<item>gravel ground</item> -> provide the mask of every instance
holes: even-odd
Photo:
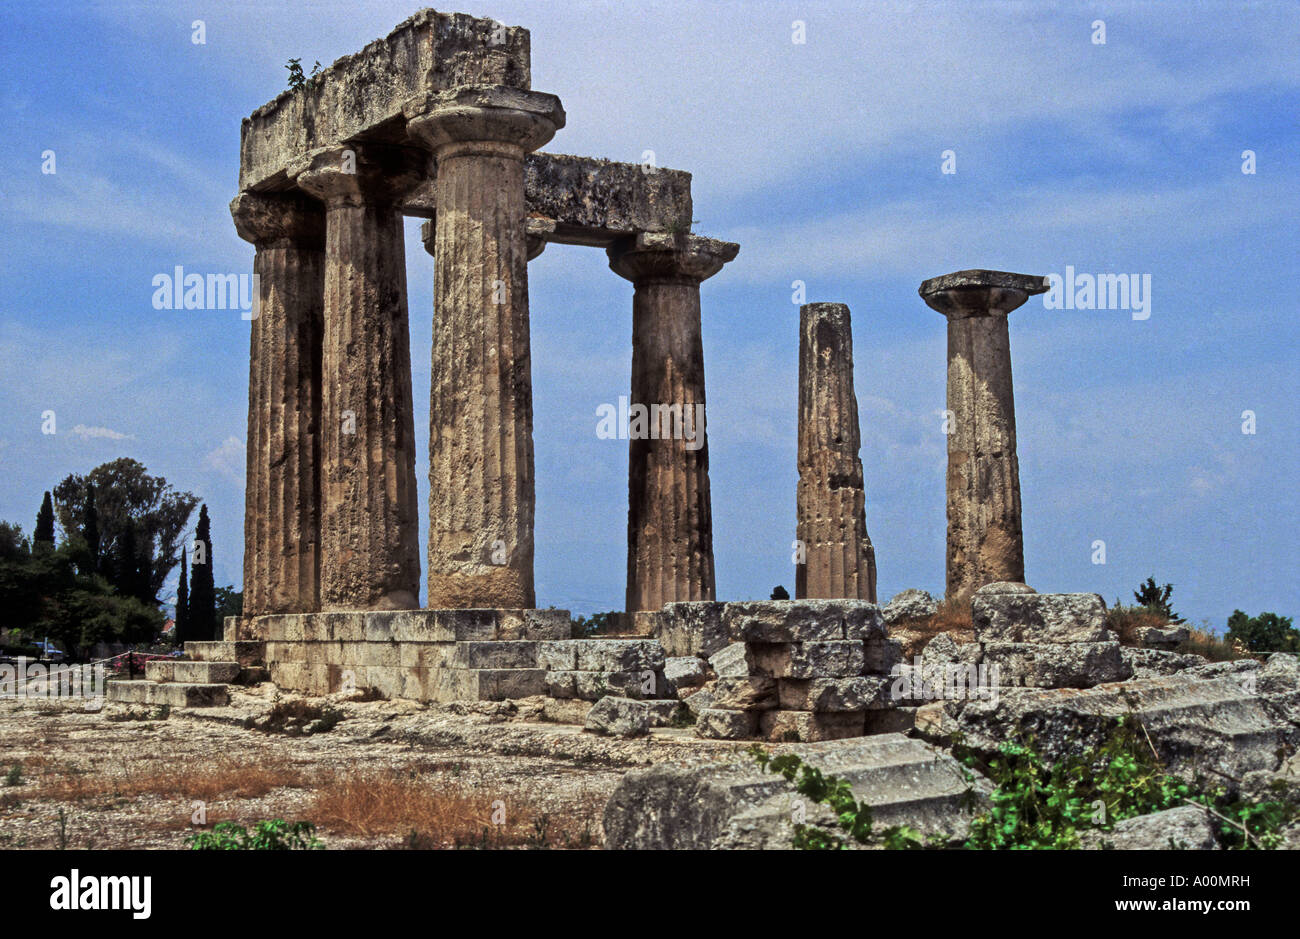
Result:
[[[326,848],[454,847],[452,838],[398,829],[396,822],[330,822],[316,802],[328,784],[351,779],[363,798],[375,775],[398,780],[414,794],[459,792],[476,804],[464,810],[468,829],[494,835],[492,808],[517,818],[512,846],[595,848],[602,840],[600,817],[606,799],[627,769],[659,763],[736,759],[740,744],[697,740],[691,730],[659,729],[640,741],[605,738],[543,719],[543,700],[423,706],[412,702],[308,699],[280,693],[270,683],[232,693],[231,705],[221,708],[159,710],[111,704],[89,713],[81,701],[2,699],[0,709],[0,848],[185,848],[197,802],[202,801],[207,827],[224,820],[250,826],[260,819],[316,819],[318,837]],[[343,718],[329,730],[304,735],[293,723],[272,733],[262,729],[276,704],[335,708]]]

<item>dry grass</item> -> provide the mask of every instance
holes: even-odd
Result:
[[[973,642],[974,637],[970,600],[958,598],[941,601],[935,613],[928,617],[899,622],[890,627],[890,636],[901,641],[904,660],[909,660],[921,653],[930,640],[941,633],[950,633],[956,642]]]
[[[1226,642],[1223,638],[1205,629],[1192,628],[1188,639],[1177,647],[1177,651],[1186,654],[1195,654],[1203,656],[1211,661],[1228,661],[1252,657],[1248,651],[1240,645]]]
[[[594,799],[581,806],[566,806],[563,817],[557,818],[515,795],[484,792],[454,780],[422,778],[408,769],[338,773],[321,779],[305,817],[322,829],[363,836],[402,835],[411,848],[483,847],[487,848],[520,847],[581,848],[595,846],[598,814],[604,801]]]
[[[1160,614],[1144,607],[1124,606],[1118,604],[1107,611],[1106,626],[1117,634],[1119,643],[1126,647],[1136,647],[1140,645],[1139,630],[1150,627],[1163,628],[1171,626],[1171,620]]]
[[[121,774],[112,774],[97,768],[86,769],[70,766],[50,768],[39,780],[37,794],[41,797],[61,801],[80,801],[105,797],[124,798],[155,794],[211,801],[221,798],[257,798],[283,787],[302,787],[308,782],[300,770],[286,763],[246,762],[229,759],[178,765],[126,766]]]

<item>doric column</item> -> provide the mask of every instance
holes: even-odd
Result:
[[[948,319],[947,425],[948,433],[947,515],[947,597],[964,597],[985,584],[1003,581],[1024,582],[1023,537],[1010,352],[1007,315],[1033,295],[1047,291],[1046,278],[997,271],[968,270],[925,281],[918,291],[927,304]]]
[[[529,608],[535,605],[533,568],[535,495],[525,219],[524,155],[550,140],[565,118],[558,99],[551,95],[492,85],[459,88],[407,103],[408,132],[432,148],[437,166],[434,230],[435,289],[430,420],[430,491],[428,605],[432,608]]]
[[[327,224],[324,287],[321,606],[324,610],[406,609],[418,606],[419,572],[414,432],[402,220],[398,208],[401,197],[427,170],[427,155],[406,148],[359,148],[317,151],[293,169],[298,186],[324,200]]]
[[[737,255],[739,245],[690,235],[647,233],[608,249],[611,269],[634,283],[632,373],[629,406],[629,485],[627,611],[658,610],[667,602],[715,599],[715,583],[705,410],[705,381],[701,329],[700,284]]]
[[[244,616],[319,610],[319,433],[321,401],[321,346],[325,233],[325,217],[319,203],[296,194],[267,195],[244,191],[230,206],[238,234],[256,246],[254,269],[258,282],[256,316],[251,320],[244,543]]]
[[[796,598],[842,598],[876,601],[876,563],[865,521],[865,499],[857,402],[854,387],[851,325],[848,305],[836,303],[811,303],[800,308],[797,519],[796,538],[803,544],[804,562],[796,567]]]

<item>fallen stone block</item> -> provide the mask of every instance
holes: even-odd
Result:
[[[780,678],[850,677],[862,674],[865,667],[864,643],[860,641],[844,640],[765,645],[746,643],[748,665],[750,673]]]
[[[882,616],[887,627],[898,623],[927,618],[938,612],[939,601],[926,591],[915,589],[907,589],[895,595],[882,609]]]
[[[1277,769],[1283,754],[1300,743],[1299,716],[1291,706],[1297,695],[1264,695],[1254,692],[1254,673],[1248,669],[1211,671],[1208,678],[1189,677],[1202,669],[1191,669],[1167,678],[1136,679],[1084,689],[1008,689],[991,701],[974,700],[944,703],[945,715],[937,721],[927,719],[927,728],[938,727],[944,735],[960,732],[966,745],[991,757],[1005,741],[1030,739],[1048,762],[1100,747],[1123,719],[1140,721],[1143,732],[1168,770],[1192,781],[1199,777],[1233,791],[1247,772]]]
[[[1272,653],[1258,672],[1257,687],[1261,694],[1285,694],[1300,691],[1300,656],[1284,653]]]
[[[716,703],[713,693],[706,689],[701,689],[684,698],[684,702],[694,716],[698,717],[701,710],[713,708]]]
[[[1206,810],[1198,806],[1186,805],[1149,814],[1121,820],[1109,831],[1087,832],[1081,836],[1081,846],[1114,850],[1216,850],[1220,848],[1215,831],[1215,821]]]
[[[758,732],[761,737],[773,742],[811,742],[863,736],[865,731],[865,712],[820,712],[771,710],[759,713]]]
[[[586,730],[599,734],[626,737],[644,736],[648,733],[650,725],[650,709],[644,702],[612,696],[605,696],[595,703],[587,714],[584,726]]]
[[[1106,606],[1100,595],[1085,593],[1056,594],[988,593],[977,591],[972,600],[972,620],[976,639],[981,642],[1096,642],[1114,639],[1114,635],[1106,628]]]
[[[1166,627],[1145,627],[1138,629],[1136,637],[1139,645],[1145,648],[1172,651],[1189,638],[1190,632],[1187,628],[1182,626],[1171,625]]]
[[[603,820],[606,849],[789,849],[792,844],[797,803],[811,822],[824,817],[780,775],[764,772],[748,757],[727,764],[707,763],[696,766],[662,765],[626,773],[606,804]],[[954,758],[922,742],[891,733],[881,736],[778,748],[792,753],[827,774],[846,778],[856,798],[871,806],[876,827],[908,825],[934,837],[965,837],[972,811],[977,810],[991,788],[985,779],[969,774]]]
[[[607,695],[613,695],[638,699],[660,697],[667,687],[661,672],[646,671],[608,672],[584,671],[573,672],[576,697],[588,700],[595,700]]]
[[[712,694],[715,701],[714,707],[731,710],[762,710],[775,708],[778,704],[777,682],[774,678],[759,676],[749,676],[742,678],[725,677],[717,679],[713,686]]]
[[[757,715],[753,712],[712,708],[707,708],[696,711],[696,735],[702,738],[732,740],[753,738],[756,734],[758,725]]]
[[[731,634],[737,635],[747,643],[784,643],[854,639],[885,638],[884,623],[878,605],[866,601],[846,600],[796,600],[727,603],[723,616]]]
[[[674,688],[680,689],[685,688],[698,687],[706,682],[709,676],[707,662],[696,656],[666,657],[664,668],[664,675]]]
[[[612,639],[575,640],[576,666],[578,670],[610,672],[631,671],[662,671],[666,658],[663,648],[656,640],[634,639],[630,640]]]
[[[997,668],[997,679],[1001,687],[1086,688],[1107,682],[1121,681],[1132,676],[1132,671],[1122,655],[1118,641],[1081,643],[1015,643],[989,642],[984,644],[982,663],[991,675]]]
[[[730,635],[727,627],[723,622],[724,603],[709,601],[675,602],[664,605],[655,626],[656,636],[670,657],[698,656],[709,657],[733,642],[739,641],[739,636]]]
[[[747,677],[750,673],[746,652],[746,647],[744,643],[737,642],[724,647],[713,655],[709,660],[710,665],[717,677]]]
[[[779,679],[779,707],[783,710],[825,712],[855,712],[889,707],[890,678],[881,676],[862,676],[846,678],[791,679]]]
[[[641,702],[647,707],[651,727],[687,726],[694,723],[694,716],[683,702],[675,700],[649,700]]]

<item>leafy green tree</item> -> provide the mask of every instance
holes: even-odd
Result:
[[[100,555],[101,541],[98,522],[98,515],[94,485],[88,483],[86,491],[86,500],[82,513],[82,525],[81,532],[85,547],[85,560],[81,567],[83,573],[98,573],[100,569]],[[69,535],[65,526],[65,538]]]
[[[34,636],[49,639],[69,653],[99,641],[142,642],[154,639],[163,621],[158,609],[136,598],[117,594],[107,579],[98,575],[81,573],[79,566],[81,540],[63,543],[52,550],[33,551],[16,526],[0,523],[0,608],[5,611],[6,626]]]
[[[187,558],[184,548],[182,548],[181,563],[181,569],[178,584],[175,611],[175,620],[173,636],[174,641],[178,646],[190,640],[189,613],[189,593],[187,573]]]
[[[301,58],[290,58],[285,67],[289,71],[288,83],[289,89],[296,89],[302,86],[305,82],[305,78],[303,69],[301,65]]]
[[[33,547],[43,550],[52,550],[55,544],[54,523],[54,516],[50,491],[45,491],[41,507],[38,513],[33,540]]]
[[[1242,611],[1236,609],[1227,621],[1226,642],[1239,642],[1253,653],[1277,652],[1300,653],[1300,632],[1293,627],[1291,617],[1282,617],[1270,612],[1264,612],[1256,617],[1250,617]]]
[[[1158,586],[1153,576],[1142,583],[1134,594],[1138,606],[1143,607],[1161,615],[1174,622],[1181,622],[1181,618],[1174,613],[1169,602],[1173,588],[1171,584],[1166,584],[1162,587]]]
[[[217,623],[218,627],[223,625],[225,616],[242,616],[243,591],[236,591],[232,585],[216,588],[215,594]]]
[[[143,465],[129,458],[121,458],[97,467],[86,476],[69,475],[52,491],[59,524],[67,536],[80,535],[91,558],[97,559],[96,569],[125,594],[145,593],[114,582],[121,567],[119,545],[129,528],[135,532],[141,577],[147,577],[149,600],[155,602],[164,582],[179,560],[179,543],[198,500],[192,493],[176,491],[164,478],[151,476]]]
[[[191,567],[191,580],[188,607],[188,621],[191,638],[200,640],[219,639],[216,617],[216,604],[210,524],[206,505],[202,505],[195,537],[195,551]]]

